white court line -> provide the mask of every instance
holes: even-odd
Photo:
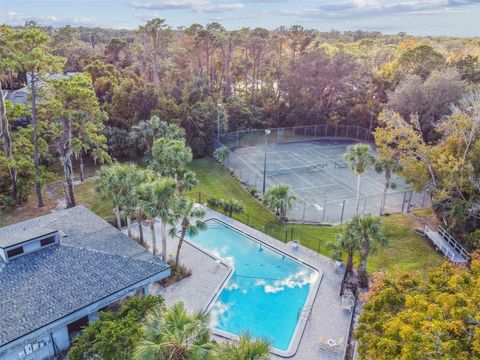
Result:
[[[331,172],[327,170],[327,174],[328,174],[333,177],[339,182],[338,185],[340,185],[343,189],[348,191],[348,193],[350,193],[349,189],[353,188],[352,186],[345,182],[340,178],[336,176]],[[305,161],[310,162],[309,160],[305,159],[301,156],[297,154],[297,156]],[[362,196],[362,191],[361,194]],[[345,185],[342,185],[343,184]]]
[[[383,189],[384,185],[384,184],[376,180],[369,176],[364,174],[364,176],[362,176],[362,179],[364,179],[368,182],[381,186]],[[309,149],[304,149],[307,151],[311,154],[315,156],[319,155],[319,157],[326,157],[333,160],[333,159],[336,159],[327,155],[321,154],[316,154],[313,150]],[[341,146],[345,148],[345,150],[347,146],[342,145],[338,145],[335,147],[339,147]],[[330,148],[327,146],[325,146],[321,148]],[[368,195],[371,196],[373,195]]]
[[[305,149],[305,151],[310,153],[312,155],[316,157],[323,158],[330,161],[335,162],[337,159],[338,161],[337,157],[327,155],[323,154],[319,154],[310,149]],[[341,155],[340,158],[342,158]]]
[[[297,173],[290,169],[292,168],[283,167],[275,170],[288,170],[295,176],[293,177],[297,176],[308,184],[312,186],[313,187],[314,185],[306,179],[301,176]],[[270,176],[272,177],[279,181],[276,176]],[[278,182],[281,183],[286,183],[284,182]]]
[[[315,165],[314,163],[309,160],[305,159],[294,151],[291,153],[301,160],[301,162],[306,163],[310,163],[311,165]],[[312,189],[313,189],[320,187],[313,184],[312,183],[301,176],[295,173],[294,174],[296,175],[305,181],[306,181],[306,183],[310,184]],[[353,193],[346,187],[341,184],[337,184],[345,191],[349,194]],[[307,204],[309,203],[305,197],[301,196],[298,197],[301,199]],[[317,199],[317,196],[312,196],[315,200],[313,201],[319,200],[323,201],[325,199]],[[331,173],[326,170],[321,170],[324,171],[329,175],[331,175]],[[338,180],[342,182],[342,180],[338,179],[336,180]],[[299,191],[298,188],[297,191]]]
[[[241,161],[247,165],[247,167],[251,168],[254,172],[260,172],[257,170],[245,160],[240,156],[238,155],[236,155]],[[262,175],[261,172],[260,175]]]

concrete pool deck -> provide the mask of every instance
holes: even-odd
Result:
[[[335,261],[301,246],[295,249],[290,242],[285,244],[263,233],[224,215],[206,208],[207,213],[205,219],[217,219],[303,262],[320,271],[323,275],[315,299],[311,308],[306,308],[301,316],[306,323],[297,351],[290,359],[303,360],[325,359],[330,360],[342,359],[347,340],[351,310],[343,309],[339,293],[343,272],[337,269]],[[180,257],[180,262],[193,271],[191,276],[165,289],[155,284],[151,289],[152,293],[164,296],[167,305],[182,300],[189,311],[202,311],[208,308],[211,301],[220,290],[231,274],[232,270],[228,265],[185,241]],[[168,238],[167,253],[169,257],[174,257],[178,240]],[[332,348],[321,344],[330,339],[340,344]],[[157,246],[161,248],[160,231],[160,226],[156,226]],[[144,228],[145,241],[150,242],[150,229]],[[284,358],[273,354],[271,359],[282,359]],[[132,230],[135,235],[138,229],[135,224]]]

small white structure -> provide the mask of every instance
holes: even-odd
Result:
[[[436,231],[432,229],[426,224],[424,231],[425,235],[443,255],[451,261],[455,263],[465,263],[468,261],[469,255],[468,251],[455,240],[446,230],[439,226]]]

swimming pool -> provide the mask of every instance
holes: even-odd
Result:
[[[283,352],[290,352],[292,345],[292,340],[302,317],[305,305],[312,290],[318,287],[319,277],[318,271],[215,219],[207,220],[208,229],[190,238],[190,242],[211,253],[230,265],[235,270],[212,304],[210,311],[211,325],[221,332],[237,335],[248,332],[253,336],[267,339],[273,347]]]

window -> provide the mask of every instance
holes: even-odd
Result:
[[[55,237],[52,236],[52,237],[47,238],[40,240],[40,243],[41,247],[42,247],[55,243]]]
[[[7,254],[8,258],[11,258],[19,255],[24,253],[24,250],[22,246],[15,248],[7,251]]]

